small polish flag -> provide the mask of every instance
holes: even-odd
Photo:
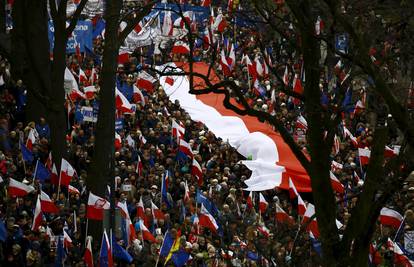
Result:
[[[133,85],[133,99],[135,103],[138,103],[142,105],[140,106],[145,106],[146,103],[145,98],[143,94],[139,88],[135,85]]]
[[[188,185],[187,181],[185,181],[185,186],[184,184],[185,191],[183,200],[185,204],[186,203],[190,200],[190,194]]]
[[[192,166],[191,170],[191,174],[198,179],[197,180],[199,186],[202,186],[203,182],[203,176],[202,169],[197,160],[193,158]]]
[[[180,139],[179,144],[179,150],[186,155],[191,158],[193,158],[193,153],[189,143],[188,143],[182,139]]]
[[[47,159],[45,163],[45,167],[50,171],[52,170],[52,163],[53,165],[52,156],[52,152],[49,152],[48,158]]]
[[[65,230],[64,228],[63,231],[63,239],[64,247],[67,249],[71,247],[72,245],[72,240]]]
[[[129,61],[129,56],[130,58],[129,52],[125,51],[122,51],[120,48],[118,58],[118,64],[124,64]]]
[[[26,146],[28,150],[32,151],[33,145],[36,142],[35,131],[34,129],[30,129],[26,143]]]
[[[94,193],[89,192],[88,202],[87,211],[87,217],[88,219],[97,220],[103,220],[103,213],[104,209],[110,209],[110,203],[106,200],[93,194]]]
[[[136,174],[137,172],[138,176],[142,176],[143,168],[143,166],[140,156],[138,155],[137,165],[136,170]]]
[[[250,191],[250,192],[246,200],[246,203],[249,209],[252,209],[254,205],[253,204],[253,191]]]
[[[291,178],[289,176],[289,195],[291,200],[295,198],[299,195],[295,186]]]
[[[220,33],[224,32],[224,31],[227,26],[227,22],[225,18],[224,19],[223,14],[219,14],[215,19],[213,26],[213,29],[219,31]]]
[[[304,89],[303,88],[300,78],[299,79],[298,74],[295,74],[293,82],[293,91],[299,94],[303,94]]]
[[[122,145],[122,140],[120,135],[115,131],[115,140],[114,138],[115,142],[114,140],[115,150],[119,151],[117,150],[121,149]]]
[[[144,220],[145,216],[145,210],[142,198],[142,196],[141,196],[139,201],[137,205],[137,214],[136,216],[141,219]]]
[[[334,155],[337,155],[340,151],[340,143],[339,139],[335,133],[334,138],[334,145],[333,149]]]
[[[221,50],[220,59],[220,65],[223,72],[223,75],[227,77],[231,76],[231,69],[228,63],[227,59],[225,55],[224,50]]]
[[[118,89],[119,88],[115,88],[115,101],[116,109],[124,113],[133,113],[134,111],[133,107],[129,101],[127,99]]]
[[[72,167],[68,161],[63,158],[62,157],[60,176],[60,184],[66,186],[68,186],[71,180],[74,176],[76,172],[74,168]]]
[[[33,231],[37,231],[40,226],[42,222],[42,211],[40,197],[39,195],[37,199],[34,215],[33,222],[31,229]]]
[[[69,193],[73,194],[77,194],[81,195],[80,194],[79,190],[75,187],[71,185],[68,186]]]
[[[404,218],[403,217],[401,214],[394,210],[385,207],[381,209],[379,220],[380,218],[380,223],[383,225],[391,226],[397,229],[399,228]]]
[[[263,193],[259,193],[259,210],[261,214],[265,213],[266,210],[268,206],[268,203],[262,194]]]
[[[53,162],[53,166],[51,172],[51,183],[55,185],[58,185],[59,183],[59,177],[56,166]]]
[[[91,242],[91,238],[89,235],[87,238],[87,243],[83,258],[86,266],[88,267],[92,267],[94,266],[93,261],[93,255]]]
[[[48,213],[59,213],[59,209],[45,192],[41,191],[40,195],[41,207],[43,212]]]
[[[260,226],[258,226],[257,229],[263,236],[268,238],[270,235],[270,230],[264,225]]]
[[[131,221],[127,207],[126,202],[119,202],[118,201],[117,206],[120,210],[121,214],[125,221],[125,225],[126,233],[128,237],[128,245],[131,245],[134,239],[136,239],[135,227],[134,226]]]
[[[86,99],[90,100],[95,98],[95,94],[97,91],[95,87],[95,86],[91,85],[93,86],[88,86],[83,88],[86,98]]]
[[[157,80],[145,71],[141,71],[138,75],[138,80],[137,78],[136,86],[143,89],[147,92],[151,94],[153,93],[154,89],[154,84],[156,81]]]
[[[361,100],[358,100],[355,106],[353,115],[356,116],[354,115],[358,115],[360,114],[364,111],[365,107],[365,106]]]
[[[397,148],[393,147],[395,148],[390,148],[389,146],[385,146],[385,150],[384,155],[385,157],[390,158],[396,157],[399,153],[399,147]]]
[[[202,203],[199,216],[199,225],[209,229],[213,232],[216,233],[219,227],[215,219],[208,211],[204,206]]]
[[[190,49],[188,45],[184,42],[180,40],[179,40],[174,43],[174,44],[171,51],[174,54],[188,54],[190,53]]]
[[[304,216],[304,215],[306,211],[307,207],[305,203],[301,197],[302,196],[298,195],[298,215],[303,216]]]
[[[301,115],[299,115],[296,122],[296,127],[299,128],[306,130],[308,127],[306,119]]]
[[[332,188],[337,192],[341,193],[342,195],[344,192],[344,188],[343,184],[339,181],[335,175],[330,171],[330,176]]]
[[[288,68],[286,65],[283,77],[283,81],[286,87],[289,83],[289,73]]]
[[[315,237],[315,238],[319,238],[320,234],[319,232],[317,223],[316,218],[311,219],[312,216],[315,215],[315,209],[314,205],[309,203],[308,205],[302,221],[303,224],[308,223],[307,230],[312,233]]]
[[[331,171],[335,172],[339,170],[342,170],[343,168],[343,164],[341,164],[333,160],[331,163]]]
[[[358,148],[358,152],[361,166],[367,165],[369,162],[371,151],[367,148]]]
[[[165,217],[164,213],[151,201],[151,208],[153,216],[156,220],[163,220]]]
[[[344,135],[345,139],[347,137],[349,137],[354,147],[357,147],[358,146],[358,142],[356,137],[354,137],[350,131],[344,126],[343,125]]]
[[[179,139],[182,139],[184,136],[185,132],[185,128],[183,124],[179,121],[179,123],[177,123],[173,118],[172,120],[172,136],[176,138],[177,138],[177,143],[179,143]]]
[[[143,240],[145,240],[149,241],[153,243],[155,243],[157,242],[153,235],[151,233],[144,224],[142,220],[140,220],[139,223],[140,229],[142,236]]]
[[[276,205],[276,220],[280,222],[286,223],[292,225],[294,224],[294,219],[290,216],[277,204]]]
[[[361,180],[359,176],[355,170],[353,173],[354,182],[355,181],[357,183]]]
[[[11,178],[8,178],[11,180],[9,181],[8,194],[12,197],[23,197],[34,191],[35,191],[35,188],[33,186],[27,185],[23,183],[18,181]]]

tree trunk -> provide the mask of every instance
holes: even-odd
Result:
[[[6,33],[6,8],[5,10],[6,4],[6,0],[0,0],[0,33]]]
[[[53,156],[57,169],[60,169],[61,159],[65,156],[66,138],[65,139],[67,125],[64,105],[65,101],[64,78],[64,74],[66,66],[66,45],[67,41],[66,28],[66,11],[54,21],[54,39],[53,60],[51,72],[51,86],[49,89],[48,94],[50,97],[50,104],[48,108],[48,119],[51,135],[51,145]]]
[[[115,97],[116,75],[117,61],[119,48],[118,33],[118,23],[122,6],[122,0],[106,1],[105,16],[106,23],[105,36],[105,42],[103,56],[103,63],[102,67],[99,93],[100,99],[98,117],[95,133],[95,149],[93,157],[92,164],[88,177],[88,186],[92,192],[100,196],[104,195],[107,183],[114,180],[113,170],[114,166],[114,154],[115,150],[114,146],[115,126]],[[95,221],[91,225],[91,233],[96,240],[99,240],[102,230],[101,222]]]

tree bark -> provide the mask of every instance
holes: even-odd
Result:
[[[119,46],[118,35],[118,23],[123,1],[120,0],[106,1],[105,16],[106,23],[105,36],[105,42],[103,56],[103,62],[101,74],[100,89],[99,95],[100,99],[98,117],[95,133],[95,149],[93,157],[92,164],[88,177],[88,185],[91,191],[99,196],[103,196],[108,182],[113,181],[114,155],[115,150],[114,146],[115,126],[115,97],[116,75],[117,62]],[[100,222],[94,221],[91,225],[92,234],[95,240],[99,240],[102,227]]]
[[[6,4],[6,0],[0,0],[0,33],[6,33],[6,8],[5,10]]]

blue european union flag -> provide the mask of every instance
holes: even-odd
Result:
[[[41,163],[38,159],[37,162],[35,170],[34,178],[36,179],[36,178],[43,182],[48,179],[49,179],[50,175],[50,174],[49,170],[45,167],[43,163]]]
[[[180,250],[172,254],[171,258],[175,265],[175,266],[180,267],[185,265],[188,260],[190,255],[185,251],[181,249]]]
[[[23,143],[20,143],[21,152],[22,154],[23,160],[31,163],[34,159],[32,152],[28,149],[27,148]]]
[[[132,256],[121,246],[117,243],[115,239],[113,239],[112,245],[112,249],[113,255],[115,258],[123,260],[129,263],[131,263],[133,260]]]
[[[174,241],[174,240],[171,235],[169,231],[166,232],[163,243],[161,248],[160,249],[160,256],[165,257],[167,257],[173,245]]]

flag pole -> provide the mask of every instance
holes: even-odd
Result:
[[[164,244],[167,232],[169,231],[167,230],[164,235],[164,237],[161,245],[160,250],[158,254],[156,262],[155,267],[157,267],[159,262],[161,250]]]
[[[393,241],[395,241],[397,239],[399,232],[400,231],[402,226],[404,223],[406,216],[405,218],[405,214],[403,218],[403,219],[400,224],[399,228],[398,228],[394,238]]]
[[[89,220],[87,217],[86,223],[85,238],[85,248],[87,245],[87,241],[88,237],[87,233],[88,235],[88,228]]]
[[[38,166],[39,160],[37,160],[34,172],[33,177],[32,186],[34,186],[34,182],[36,178],[36,175]]]
[[[292,245],[292,247],[290,251],[289,255],[290,257],[293,251],[294,247],[296,241],[301,228],[301,227],[300,223],[294,239]]]

